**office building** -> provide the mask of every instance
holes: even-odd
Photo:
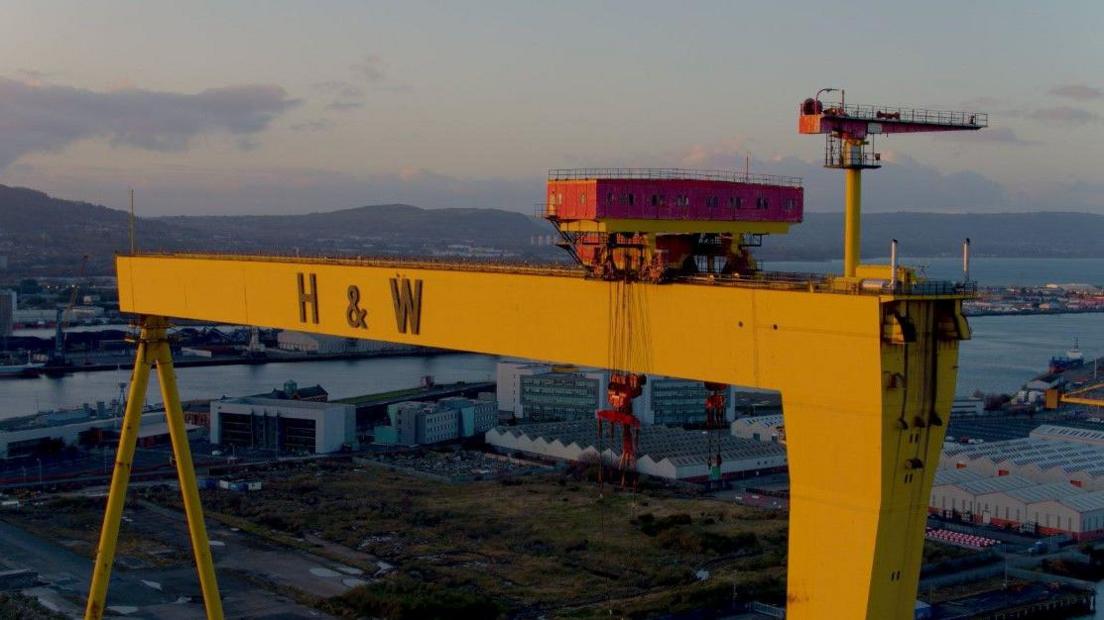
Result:
[[[479,436],[494,426],[497,422],[498,406],[494,400],[449,397],[436,402],[409,401],[388,405],[389,424],[375,427],[375,443],[383,445],[426,445]]]
[[[355,408],[350,405],[337,403],[246,397],[211,401],[211,443],[221,445],[231,445],[243,448],[283,452],[324,454],[357,447]]]

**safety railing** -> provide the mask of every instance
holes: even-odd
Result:
[[[701,274],[679,277],[675,281],[687,283],[738,287],[864,295],[934,296],[974,296],[978,290],[975,282],[956,282],[937,280],[927,280],[916,282],[892,282],[888,280],[868,279],[851,281],[841,279],[837,276],[819,273],[777,272],[760,272],[747,275]]]
[[[825,103],[822,111],[825,116],[847,117],[875,121],[898,121],[903,122],[954,126],[968,128],[982,128],[988,126],[988,113],[965,112],[903,107],[857,104]]]
[[[825,167],[834,168],[851,168],[868,169],[881,167],[880,153],[873,152],[866,144],[847,145],[836,135],[828,134],[825,140]]]
[[[268,254],[264,255],[212,253],[141,252],[136,254],[118,254],[140,258],[163,258],[189,260],[215,260],[340,265],[373,267],[483,272],[570,277],[595,277],[582,266],[551,263],[530,263],[514,261],[465,260],[456,258],[440,259],[380,257],[345,257]],[[720,286],[850,294],[889,294],[911,296],[971,296],[977,293],[977,283],[928,280],[911,283],[897,282],[895,286],[888,280],[843,281],[837,276],[819,273],[785,272],[764,271],[748,275],[726,274],[702,274],[675,277],[672,282]]]
[[[675,168],[575,168],[573,169],[551,169],[548,173],[548,181],[585,180],[691,180],[715,181],[795,187],[802,187],[801,177],[718,170],[702,170]]]
[[[121,253],[117,256],[131,256],[139,258],[160,258],[194,260],[214,260],[264,262],[272,262],[377,267],[392,269],[423,269],[453,271],[471,271],[501,273],[582,277],[586,274],[582,266],[548,262],[497,261],[490,259],[468,259],[453,257],[448,258],[348,256],[341,257],[314,255],[303,253],[275,253],[261,255],[245,254],[185,252],[151,252],[144,251],[134,254]]]

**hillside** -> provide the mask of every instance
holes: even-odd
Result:
[[[469,254],[504,260],[562,260],[565,255],[554,247],[531,245],[532,237],[552,232],[543,222],[519,213],[490,209],[424,209],[408,205],[389,204],[360,207],[330,212],[282,216],[203,216],[140,218],[136,226],[140,250],[197,250],[217,252],[262,252],[348,255],[443,256]],[[1041,212],[1002,214],[876,213],[863,217],[863,255],[886,256],[891,238],[897,238],[910,256],[958,255],[962,238],[972,237],[976,255],[1019,257],[1104,257],[1104,216],[1083,213]],[[89,203],[61,200],[35,190],[0,186],[0,255],[9,257],[8,277],[74,275],[82,255],[89,255],[89,274],[111,274],[113,253],[128,248],[128,213]],[[764,258],[818,260],[842,255],[842,214],[812,213],[788,235],[767,238],[757,254]]]
[[[544,223],[519,213],[488,209],[451,209],[429,210],[407,205],[374,205],[331,212],[286,216],[221,216],[138,218],[136,225],[138,247],[142,250],[192,250],[222,252],[320,253],[342,255],[412,255],[423,256],[476,253],[486,257],[516,260],[553,260],[562,257],[557,248],[531,245],[532,236],[552,232]],[[0,255],[9,257],[8,277],[74,275],[82,255],[89,255],[88,274],[110,274],[113,270],[113,254],[129,248],[129,217],[126,212],[97,205],[54,198],[35,190],[0,185]]]

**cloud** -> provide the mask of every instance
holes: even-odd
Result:
[[[1067,106],[1055,106],[1057,107],[1041,108],[1030,111],[1024,114],[1024,117],[1033,120],[1048,123],[1084,124],[1093,122],[1097,122],[1101,120],[1101,116],[1094,112],[1080,108],[1076,108]]]
[[[350,110],[361,109],[365,107],[366,103],[363,101],[351,100],[353,101],[339,100],[335,100],[326,106],[328,109],[336,111],[346,111]]]
[[[272,85],[242,85],[208,89],[194,94],[186,94],[130,88],[108,92],[101,92],[61,85],[35,83],[0,77],[0,164],[1,170],[27,153],[58,151],[79,139],[106,138],[112,145],[127,146],[158,151],[184,151],[195,137],[213,133],[227,133],[236,137],[240,146],[250,148],[255,142],[250,138],[268,127],[272,120],[297,104],[281,87]]]
[[[742,169],[745,163],[745,159],[751,150],[747,139],[742,137],[734,137],[710,144],[696,144],[689,147],[677,158],[681,166],[700,168],[705,167],[729,169]]]
[[[377,83],[385,81],[387,77],[383,60],[380,56],[373,54],[367,54],[363,60],[352,65],[351,68],[358,77],[370,83]]]
[[[322,131],[331,128],[334,124],[331,120],[322,118],[310,121],[306,121],[292,124],[290,127],[293,131],[302,131],[311,132]]]
[[[354,98],[363,97],[365,93],[363,88],[345,81],[337,80],[330,80],[317,83],[314,86],[324,92],[343,98]]]
[[[360,84],[344,80],[328,80],[316,83],[313,85],[331,100],[326,109],[337,111],[349,111],[366,107],[368,91],[399,92],[407,92],[411,90],[409,86],[394,80],[388,74],[384,60],[379,55],[369,54],[360,61],[349,66],[354,80]]]
[[[1095,100],[1104,98],[1104,91],[1098,88],[1092,87],[1082,84],[1071,84],[1067,85],[1058,86],[1050,90],[1049,93],[1056,96],[1063,97],[1080,101]]]

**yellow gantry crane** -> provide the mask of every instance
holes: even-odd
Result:
[[[1104,382],[1100,382],[1065,393],[1056,388],[1047,390],[1045,403],[1046,409],[1057,409],[1059,404],[1074,404],[1104,408]]]
[[[791,503],[788,572],[790,618],[911,618],[916,591],[929,493],[955,389],[958,343],[970,334],[960,308],[964,293],[953,288],[844,289],[830,282],[750,280],[636,283],[635,324],[649,335],[649,356],[631,361],[633,371],[778,390],[782,393],[791,482]],[[121,310],[140,317],[139,345],[87,608],[89,619],[102,616],[145,391],[151,366],[157,367],[208,617],[221,618],[221,608],[165,332],[167,316],[379,340],[599,367],[608,364],[612,283],[585,277],[579,270],[435,265],[428,263],[249,256],[181,255],[130,255],[116,258]]]
[[[690,229],[675,232],[721,234],[716,239],[692,236],[694,247],[639,227],[639,221],[588,246],[591,230],[569,240],[586,250],[598,269],[445,264],[432,262],[189,254],[135,254],[116,257],[120,310],[140,317],[138,348],[85,617],[102,617],[149,372],[157,367],[207,617],[222,618],[222,609],[165,331],[170,317],[282,329],[609,368],[619,323],[628,320],[647,340],[639,354],[615,364],[620,370],[781,391],[791,487],[786,614],[795,620],[837,618],[902,619],[913,617],[930,491],[955,390],[959,342],[971,335],[961,307],[971,288],[917,280],[910,270],[895,265],[859,265],[859,169],[877,167],[868,148],[870,134],[984,127],[983,116],[838,104],[825,107],[816,97],[801,104],[800,131],[827,134],[826,165],[848,171],[845,274],[835,277],[804,278],[763,274],[744,256],[748,241],[722,225],[717,231]],[[702,205],[711,214],[754,206],[787,218],[800,194],[797,188],[766,189],[765,181],[746,174],[724,179],[692,178],[693,183],[735,182],[737,191],[754,191],[745,205],[734,194],[729,204],[707,194]],[[660,259],[710,246],[733,268],[688,277]],[[696,208],[690,184],[685,195],[623,201],[611,193],[600,198],[613,215],[601,225],[627,225],[614,208]],[[640,264],[659,276],[631,281],[631,317],[614,317],[624,309],[611,287],[626,287],[628,265]],[[572,204],[596,208],[597,192],[580,191]],[[651,183],[654,175],[621,175],[636,182]],[[594,183],[590,173],[570,183]]]

